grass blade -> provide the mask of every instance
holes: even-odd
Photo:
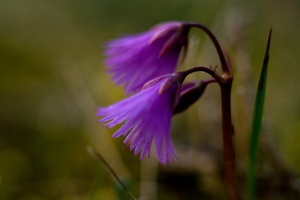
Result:
[[[88,152],[92,154],[98,161],[104,164],[104,165],[112,175],[119,184],[123,190],[127,193],[128,197],[132,200],[136,200],[136,199],[133,195],[127,188],[123,183],[115,172],[112,168],[104,158],[101,154],[100,154],[93,148],[89,146],[87,148]]]
[[[268,67],[269,57],[269,52],[271,40],[272,30],[272,28],[269,33],[268,41],[266,49],[262,67],[259,82],[257,89],[255,104],[253,116],[252,127],[250,144],[249,151],[250,155],[249,156],[249,161],[248,184],[248,198],[246,199],[252,200],[256,199],[255,198],[256,178],[256,173],[257,157],[259,140],[260,136],[260,132],[262,121],[263,110],[265,97],[266,85]]]

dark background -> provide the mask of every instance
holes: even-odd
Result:
[[[241,189],[245,195],[248,152],[248,145],[254,98],[269,29],[273,30],[263,127],[263,137],[259,154],[258,187],[259,199],[296,199],[299,194],[300,153],[300,88],[299,84],[300,42],[300,2],[296,0],[282,1],[278,0],[230,1],[214,0],[168,0],[164,1],[152,0],[97,0],[0,0],[0,199],[126,199],[126,194],[118,188],[108,171],[85,150],[88,145],[92,146],[104,156],[135,196],[144,199],[225,199],[223,175],[219,88],[215,85],[210,85],[202,98],[186,112],[174,117],[172,123],[172,138],[179,157],[175,164],[164,167],[158,164],[154,151],[151,158],[141,162],[123,143],[122,138],[112,139],[111,136],[115,129],[110,130],[99,124],[95,108],[108,105],[125,98],[120,86],[116,88],[105,73],[102,51],[104,43],[125,33],[136,33],[144,31],[157,23],[176,20],[201,22],[211,28],[231,56],[235,71],[232,106],[235,131],[237,158]],[[180,70],[199,65],[219,65],[216,54],[208,38],[198,30],[191,30],[188,55]],[[198,73],[190,79],[207,77]]]

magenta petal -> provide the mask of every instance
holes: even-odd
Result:
[[[183,31],[183,23],[179,22],[170,22],[161,24],[146,32],[117,39],[107,43],[105,54],[107,57],[105,64],[108,70],[108,73],[112,74],[112,78],[116,83],[117,85],[124,84],[124,88],[127,94],[133,93],[139,91],[145,83],[161,75],[173,73],[176,68],[180,52],[187,39],[187,31]]]
[[[169,162],[173,162],[176,158],[176,154],[171,141],[170,134],[170,130],[173,104],[176,95],[180,89],[179,84],[173,81],[174,77],[170,76],[163,76],[159,81],[155,81],[143,90],[140,92],[119,102],[105,108],[100,108],[98,111],[98,116],[104,117],[99,122],[106,122],[106,126],[112,127],[123,122],[123,124],[113,135],[113,137],[118,137],[122,135],[126,137],[123,143],[130,143],[130,149],[133,150],[135,155],[140,154],[140,158],[143,159],[146,155],[150,156],[151,147],[154,140],[156,152],[158,158],[161,163],[165,164]],[[161,86],[167,79],[171,79],[174,84],[161,93],[158,92]]]

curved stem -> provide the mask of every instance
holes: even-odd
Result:
[[[184,77],[183,79],[188,75],[194,72],[202,71],[207,73],[211,75],[215,80],[215,81],[219,83],[221,91],[222,117],[222,127],[223,147],[224,167],[224,171],[226,184],[228,188],[228,193],[230,200],[239,200],[241,199],[239,191],[237,182],[237,178],[235,166],[235,153],[233,139],[234,129],[233,129],[231,113],[231,91],[233,78],[231,74],[225,73],[220,76],[213,70],[209,68],[201,66],[198,66],[179,73]]]
[[[185,71],[178,72],[176,73],[181,73],[183,77],[185,77],[192,73],[197,72],[204,72],[212,76],[220,85],[223,84],[224,80],[221,76],[220,76],[213,70],[207,67],[201,66],[197,66],[199,67],[194,67],[189,69]]]
[[[218,55],[220,60],[223,72],[223,73],[227,73],[230,74],[231,72],[231,66],[228,66],[228,63],[226,61],[226,57],[225,59],[224,53],[222,49],[220,44],[215,36],[211,31],[210,29],[209,29],[204,25],[200,23],[188,23],[187,25],[191,27],[196,27],[202,30],[208,35],[216,49]]]

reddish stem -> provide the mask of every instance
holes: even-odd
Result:
[[[224,55],[223,49],[222,49],[220,44],[216,37],[215,36],[211,31],[209,28],[204,25],[200,23],[188,23],[187,25],[192,27],[196,27],[200,29],[206,33],[212,42],[216,50],[220,60],[223,72],[224,73],[231,73],[230,68],[228,66],[226,59]]]
[[[241,200],[237,182],[237,178],[235,166],[235,153],[233,139],[233,133],[234,133],[231,116],[231,90],[233,77],[232,76],[232,69],[230,59],[225,49],[222,49],[220,44],[215,36],[211,31],[211,30],[202,24],[198,23],[189,23],[188,26],[195,27],[199,28],[207,34],[214,45],[220,60],[222,68],[223,73],[221,77],[213,70],[203,67],[197,67],[186,71],[187,74],[197,71],[203,71],[211,75],[219,83],[221,90],[222,116],[222,125],[223,145],[224,167],[225,180],[228,187],[228,192],[230,200]]]
[[[220,85],[221,89],[222,116],[222,124],[223,148],[224,166],[225,180],[228,188],[229,198],[232,200],[239,200],[241,199],[239,191],[237,182],[237,178],[235,166],[235,154],[233,138],[234,131],[231,118],[231,102],[230,104],[231,95],[232,77],[226,77],[225,81],[224,83]]]

